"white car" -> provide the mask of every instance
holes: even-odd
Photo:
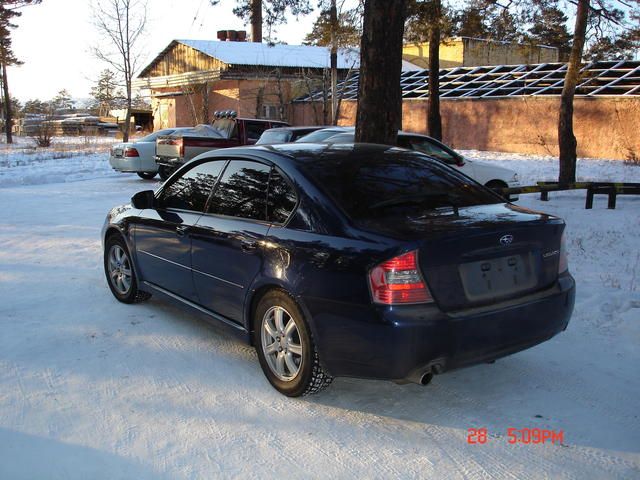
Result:
[[[467,159],[444,144],[428,136],[400,131],[397,140],[397,146],[418,151],[444,162],[489,188],[499,191],[503,188],[520,187],[517,172],[503,167],[495,166],[485,162]],[[355,135],[355,129],[331,136],[321,141],[325,143],[353,143]],[[509,200],[517,200],[518,196],[510,195]],[[303,137],[298,141],[303,141]]]
[[[131,142],[116,144],[111,148],[109,162],[112,168],[117,171],[125,173],[137,173],[142,179],[151,179],[155,177],[158,171],[158,166],[155,161],[156,149],[156,138],[161,135],[170,135],[179,131],[189,130],[193,130],[193,127],[183,127],[179,128],[163,129]]]

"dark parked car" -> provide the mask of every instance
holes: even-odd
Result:
[[[271,128],[264,131],[256,143],[256,145],[267,145],[293,142],[302,137],[318,130],[326,128],[325,126],[299,126],[295,127],[285,127]]]
[[[566,328],[574,305],[575,282],[568,271],[563,232],[566,224],[559,218],[506,203],[499,196],[450,167],[417,152],[377,145],[290,144],[267,147],[244,147],[207,152],[179,169],[157,192],[146,191],[135,194],[130,205],[115,208],[108,214],[103,231],[104,264],[109,286],[117,300],[128,303],[144,300],[154,293],[183,305],[232,330],[256,347],[263,371],[272,385],[285,395],[295,396],[318,392],[337,375],[427,383],[433,374],[502,357],[547,340]]]

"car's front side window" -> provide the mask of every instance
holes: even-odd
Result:
[[[208,209],[208,213],[265,221],[267,217],[267,190],[269,181],[270,167],[257,162],[242,160],[231,160],[219,182],[214,192]]]
[[[187,171],[180,177],[165,187],[160,196],[159,202],[161,208],[187,210],[199,212],[204,212],[207,201],[212,190],[227,160],[215,160],[199,164]]]
[[[408,140],[412,149],[420,152],[442,161],[449,164],[456,164],[457,160],[454,156],[436,144],[424,139],[412,138]]]

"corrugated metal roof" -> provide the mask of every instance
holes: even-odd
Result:
[[[287,67],[330,68],[330,50],[325,47],[277,44],[273,45],[265,43],[243,42],[236,42],[178,39],[177,42],[184,44],[230,65],[241,65]],[[340,49],[338,53],[338,69],[359,68],[359,51],[355,49]]]

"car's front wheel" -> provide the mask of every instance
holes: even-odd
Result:
[[[154,178],[156,176],[156,172],[137,172],[137,175],[141,178],[146,180],[150,180]]]
[[[104,269],[110,289],[115,298],[124,303],[136,303],[148,299],[152,295],[138,289],[138,282],[132,262],[129,251],[123,239],[118,235],[110,235],[105,242],[104,259]]]
[[[286,396],[296,397],[319,392],[331,383],[333,379],[320,365],[318,353],[315,347],[311,333],[301,311],[294,301],[285,292],[274,290],[262,297],[255,310],[253,328],[253,338],[263,372],[273,387]]]

